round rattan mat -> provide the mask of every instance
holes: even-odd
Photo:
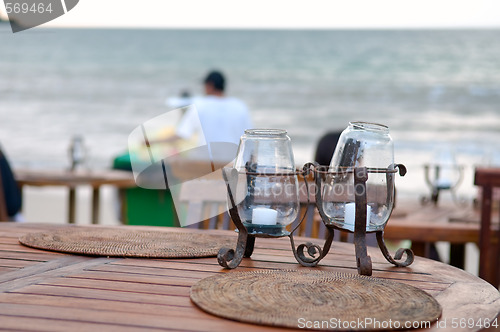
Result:
[[[123,257],[166,258],[188,258],[216,256],[221,247],[233,247],[236,242],[235,237],[219,235],[196,233],[180,233],[157,231],[133,230],[104,228],[80,227],[76,226],[68,229],[39,233],[30,233],[18,238],[23,245],[35,248],[68,253],[98,256]]]
[[[374,330],[405,329],[418,327],[421,322],[434,322],[441,316],[441,307],[433,297],[421,290],[405,284],[376,278],[314,270],[304,271],[293,271],[275,270],[269,271],[235,272],[218,275],[202,279],[191,288],[190,299],[203,310],[214,315],[238,321],[257,324],[297,328],[312,328],[322,330]]]

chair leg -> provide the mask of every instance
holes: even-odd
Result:
[[[450,244],[450,265],[462,269],[464,269],[465,265],[465,244]]]
[[[479,277],[493,284],[497,284],[496,280],[497,278],[494,272],[497,268],[498,262],[493,260],[495,255],[494,256],[492,245],[491,215],[492,205],[492,187],[484,185],[482,194],[481,211],[481,223],[479,243],[480,250],[479,269]]]

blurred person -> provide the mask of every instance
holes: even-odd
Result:
[[[7,217],[11,221],[23,221],[24,219],[20,213],[22,205],[22,196],[7,158],[0,147],[0,198],[4,201]]]
[[[188,139],[197,133],[200,144],[207,144],[210,142],[229,142],[238,145],[241,135],[243,135],[245,130],[252,128],[252,121],[247,106],[238,98],[226,96],[226,81],[224,75],[218,71],[211,71],[203,81],[205,96],[193,98],[193,105],[196,107],[190,107],[179,122],[176,131],[176,137],[184,139]]]
[[[316,148],[314,160],[321,165],[325,166],[329,166],[334,153],[335,149],[340,137],[342,130],[338,131],[332,131],[325,134],[321,137],[316,146]]]

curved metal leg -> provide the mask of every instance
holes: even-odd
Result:
[[[366,188],[366,182],[368,178],[367,167],[359,167],[354,170],[355,200],[355,218],[354,239],[356,258],[358,273],[362,275],[371,276],[372,274],[372,262],[370,256],[367,254],[366,237],[367,201]]]
[[[401,248],[397,250],[393,258],[390,254],[385,244],[384,237],[384,232],[379,230],[376,234],[377,240],[379,247],[387,261],[398,267],[404,267],[408,266],[412,264],[414,260],[414,252],[410,249]],[[400,261],[404,254],[406,254],[406,261]]]
[[[251,256],[253,252],[254,248],[255,241],[255,237],[253,236],[248,236],[247,234],[247,242],[245,250],[244,257],[247,258]]]
[[[253,249],[255,238],[249,236],[246,228],[242,223],[237,210],[237,206],[234,200],[233,193],[236,189],[237,176],[237,171],[233,169],[223,169],[222,173],[227,187],[230,206],[229,213],[233,221],[239,232],[236,250],[228,248],[220,248],[217,258],[220,265],[226,268],[232,269],[237,267],[241,262],[244,256],[249,257],[253,251]]]
[[[221,248],[217,256],[218,263],[222,266],[226,268],[232,269],[237,267],[241,262],[245,253],[247,245],[247,234],[240,232],[238,236],[238,240],[236,250],[228,248]]]
[[[367,255],[366,238],[366,233],[364,234],[355,233],[354,236],[355,252],[356,256],[356,260],[358,272],[361,275],[372,276],[372,264],[371,257]]]
[[[293,233],[289,235],[293,252],[296,259],[302,266],[312,267],[316,266],[319,262],[321,260],[326,256],[330,249],[334,236],[334,228],[328,227],[329,234],[324,245],[322,249],[319,245],[308,242],[304,244],[300,244],[296,249],[294,244]],[[307,249],[307,253],[309,257],[305,256],[304,249]],[[319,255],[316,257],[314,256]]]
[[[356,259],[357,266],[359,275],[363,275],[370,276],[372,275],[372,264],[371,257],[367,254],[366,235],[366,221],[365,223],[366,217],[366,204],[365,206],[365,214],[361,214],[365,217],[361,226],[364,230],[364,232],[357,231],[358,219],[362,219],[356,216],[356,230],[354,234],[354,240]]]

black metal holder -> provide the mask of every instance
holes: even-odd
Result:
[[[309,189],[306,178],[312,171],[316,186],[315,205],[328,231],[328,234],[322,249],[319,245],[309,242],[295,247],[293,235],[304,219],[307,212],[292,229],[291,233],[274,235],[264,234],[250,234],[241,221],[234,198],[238,174],[236,169],[223,169],[223,176],[227,186],[229,205],[229,213],[239,233],[236,249],[221,248],[217,256],[219,264],[226,268],[236,268],[244,257],[250,257],[254,247],[255,237],[276,237],[289,236],[294,256],[301,265],[311,267],[315,266],[329,253],[334,236],[334,230],[347,231],[332,224],[323,209],[323,200],[320,193],[321,189],[322,176],[333,173],[321,170],[321,166],[316,163],[306,163],[300,173],[304,177],[309,204]],[[404,165],[399,164],[389,169],[371,169],[364,167],[359,167],[349,171],[354,173],[355,197],[356,212],[355,216],[354,241],[357,267],[359,275],[372,275],[372,264],[371,259],[367,252],[366,237],[367,201],[366,192],[366,183],[369,173],[386,173],[388,187],[392,189],[393,173],[397,173],[397,168],[402,177],[407,173]],[[411,249],[399,249],[393,258],[384,242],[383,230],[375,231],[379,248],[387,261],[399,267],[409,266],[414,261],[414,255]],[[407,260],[401,261],[404,253]]]
[[[454,168],[458,173],[458,178],[456,182],[445,186],[437,184],[437,180],[439,179],[441,171],[441,166],[437,164],[433,165],[426,164],[424,167],[425,180],[431,191],[430,196],[425,196],[421,198],[421,203],[426,204],[431,202],[434,205],[438,205],[439,196],[441,191],[445,190],[449,190],[451,194],[453,200],[456,204],[460,204],[459,203],[455,190],[461,183],[463,180],[463,166],[458,165],[456,166],[449,166]],[[433,170],[433,178],[431,181],[431,167]]]

